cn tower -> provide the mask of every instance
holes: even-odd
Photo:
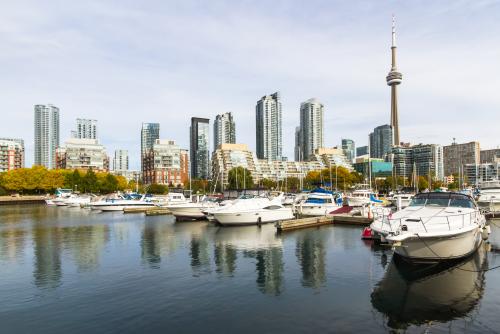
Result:
[[[389,73],[386,78],[387,83],[391,88],[391,124],[393,135],[393,146],[397,146],[400,145],[399,124],[398,108],[397,93],[397,87],[402,81],[402,74],[397,70],[396,59],[396,40],[395,23],[395,19],[393,15],[392,20],[392,44],[391,48],[392,58],[392,64],[391,69]]]

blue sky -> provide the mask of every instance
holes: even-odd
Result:
[[[284,153],[293,159],[294,127],[299,123],[299,104],[314,96],[325,104],[325,142],[327,146],[339,145],[341,138],[353,138],[358,146],[366,145],[368,133],[376,126],[390,122],[390,90],[384,81],[390,66],[391,14],[396,14],[398,38],[398,66],[404,77],[399,91],[401,139],[408,142],[449,144],[455,136],[458,142],[480,140],[482,149],[500,146],[500,101],[500,1],[492,1],[231,1],[20,1],[0,3],[0,88],[3,107],[0,137],[11,136],[25,138],[27,165],[33,163],[33,104],[53,103],[61,109],[61,141],[68,139],[77,117],[98,119],[101,140],[111,156],[115,149],[129,149],[132,168],[139,168],[140,132],[141,122],[161,122],[161,138],[175,140],[183,147],[189,147],[189,123],[192,116],[214,118],[216,114],[229,111],[234,113],[237,130],[237,141],[255,148],[255,102],[264,95],[280,90],[283,102]]]

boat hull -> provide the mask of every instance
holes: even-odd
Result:
[[[417,236],[413,236],[401,241],[393,242],[389,236],[387,239],[394,248],[394,253],[412,262],[435,262],[463,258],[475,252],[482,242],[481,228],[479,226],[468,231],[450,236],[431,237]]]
[[[340,207],[335,204],[327,205],[312,205],[304,204],[301,206],[299,206],[297,212],[302,216],[310,217],[315,216],[323,216],[327,215],[333,211],[337,210]]]
[[[369,198],[359,197],[347,197],[347,201],[348,205],[354,207],[358,207],[366,205],[370,203],[370,199]]]
[[[500,212],[500,201],[483,201],[479,200],[477,203],[480,208],[483,209],[487,210],[494,213]]]
[[[215,212],[214,215],[215,220],[220,224],[226,226],[232,226],[253,225],[276,222],[277,221],[291,219],[294,217],[291,208],[285,208],[278,210],[262,210],[249,212],[227,213],[221,213]]]
[[[152,208],[156,206],[153,204],[140,204],[138,205],[106,205],[92,206],[91,209],[94,210],[99,210],[103,212],[122,211],[125,209],[131,208],[144,207],[150,207]]]
[[[183,219],[201,219],[205,218],[205,213],[204,215],[203,210],[207,208],[199,207],[168,207],[168,208],[176,218]]]

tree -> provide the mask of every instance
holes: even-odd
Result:
[[[158,184],[155,183],[148,186],[148,193],[155,194],[167,194],[168,192],[168,185]]]
[[[97,192],[98,190],[97,177],[96,175],[91,168],[87,171],[87,172],[83,178],[82,183],[82,187],[84,192]]]
[[[191,182],[191,189],[194,194],[199,193],[204,194],[211,191],[210,190],[210,189],[208,180],[202,179],[192,179]]]
[[[241,167],[234,167],[229,171],[228,175],[229,189],[248,189],[254,187],[253,178],[251,173],[248,169]]]
[[[418,179],[418,187],[419,191],[424,191],[422,190],[428,189],[429,185],[429,184],[426,177],[422,176],[419,176]]]
[[[291,192],[298,192],[302,190],[301,188],[300,190],[300,182],[299,178],[295,177],[288,177],[285,182],[286,191]]]

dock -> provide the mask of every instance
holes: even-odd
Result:
[[[30,204],[45,204],[45,201],[46,197],[44,196],[0,196],[0,205],[9,205]]]
[[[152,209],[145,211],[145,215],[148,216],[168,215],[172,215],[171,211],[166,208],[156,208]]]
[[[348,214],[339,214],[337,215],[333,215],[314,217],[301,218],[282,221],[277,222],[275,225],[278,231],[279,232],[314,227],[331,224],[348,225],[368,226],[374,220],[366,217],[359,216],[355,216]]]

